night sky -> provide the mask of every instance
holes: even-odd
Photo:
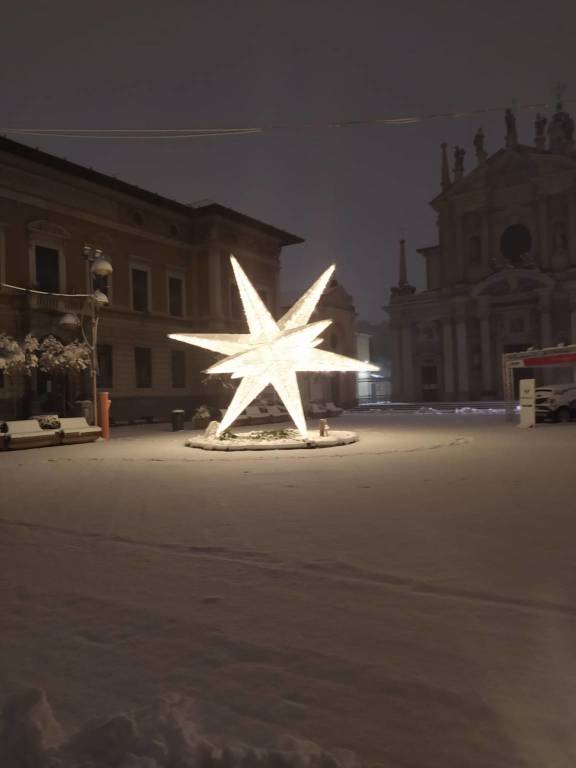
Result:
[[[414,249],[436,243],[434,216],[427,203],[439,190],[440,141],[467,147],[466,167],[474,166],[471,140],[478,125],[484,126],[489,152],[501,147],[505,126],[501,113],[458,120],[433,120],[406,127],[363,126],[330,130],[329,122],[553,101],[553,84],[560,79],[568,84],[567,99],[576,97],[576,4],[570,0],[483,0],[401,0],[242,0],[122,0],[93,3],[76,0],[3,2],[0,33],[0,130],[18,127],[69,128],[173,128],[289,124],[295,129],[241,137],[139,141],[28,138],[20,140],[184,202],[211,199],[304,237],[306,244],[284,250],[282,288],[288,291],[306,286],[326,263],[337,262],[337,277],[353,295],[360,318],[379,321],[396,273],[397,242],[403,229],[407,238],[411,281],[423,287],[422,259]],[[518,110],[520,142],[532,143],[533,113]],[[311,130],[298,129],[304,122],[319,126]]]

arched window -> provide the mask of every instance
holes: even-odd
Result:
[[[515,224],[508,227],[503,233],[500,239],[500,246],[501,252],[505,259],[513,266],[520,266],[523,262],[524,258],[530,253],[532,246],[532,239],[529,230],[523,225],[519,224]]]

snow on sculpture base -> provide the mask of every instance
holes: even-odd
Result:
[[[306,439],[302,438],[297,429],[284,429],[280,430],[255,430],[243,432],[228,432],[218,438],[213,434],[197,436],[185,440],[185,446],[207,450],[223,451],[274,450],[324,448],[347,445],[358,441],[358,435],[350,431],[339,431],[331,430],[327,435],[321,436],[317,430],[310,430]]]

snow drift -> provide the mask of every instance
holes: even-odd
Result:
[[[328,753],[315,744],[289,735],[281,736],[273,747],[257,748],[242,744],[217,746],[201,736],[196,725],[185,718],[185,700],[177,697],[160,698],[147,708],[88,721],[78,732],[68,736],[56,719],[42,689],[26,689],[10,697],[4,707],[0,724],[0,767],[5,768],[354,768],[356,761],[352,753],[342,752],[335,754]]]

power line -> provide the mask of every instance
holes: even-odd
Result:
[[[449,112],[433,112],[416,115],[405,115],[349,120],[339,120],[327,122],[309,122],[289,124],[274,124],[258,126],[224,127],[201,127],[154,129],[133,128],[129,129],[101,128],[67,128],[17,127],[0,129],[6,135],[31,136],[54,138],[67,138],[117,140],[175,140],[199,138],[242,136],[269,133],[310,131],[339,129],[375,125],[391,127],[399,127],[418,124],[426,121],[448,119],[464,119],[499,112],[505,112],[506,106],[493,106]],[[552,104],[548,102],[517,105],[518,110],[531,111],[550,108]]]

